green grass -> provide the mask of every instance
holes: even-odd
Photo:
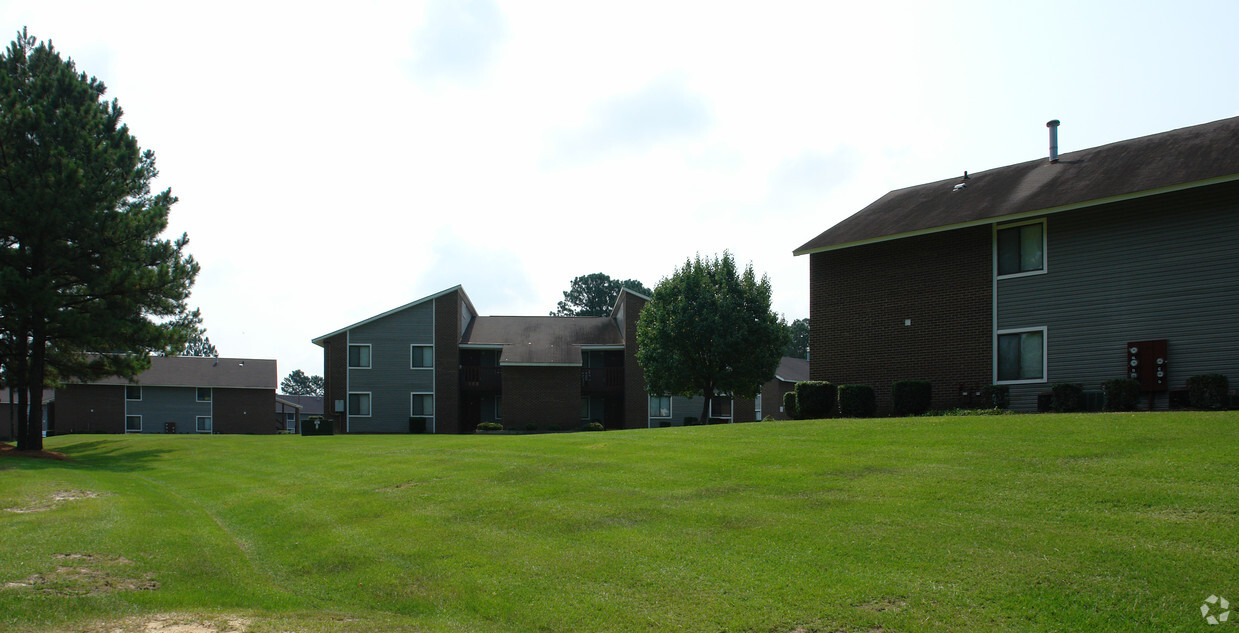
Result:
[[[0,583],[28,584],[0,589],[0,631],[104,630],[125,618],[173,613],[202,618],[244,616],[252,631],[1050,631],[1211,631],[1199,613],[1204,598],[1216,593],[1239,605],[1239,414],[1146,413],[1091,415],[1033,415],[787,422],[595,433],[513,436],[214,436],[66,436],[47,439],[47,449],[66,453],[73,461],[0,458],[0,508],[49,508],[38,512],[0,512]],[[99,497],[49,502],[60,490],[100,493]]]

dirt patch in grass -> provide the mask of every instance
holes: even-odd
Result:
[[[123,620],[102,622],[83,630],[89,633],[244,633],[250,624],[250,619],[236,616],[195,616],[186,614],[168,613],[127,618]]]
[[[854,605],[857,608],[869,611],[880,612],[898,612],[907,606],[907,601],[899,598],[885,597],[879,599]]]
[[[54,460],[65,461],[71,459],[63,454],[58,452],[42,450],[34,451],[19,451],[13,446],[9,444],[0,442],[0,457],[10,457],[21,458],[19,457],[50,459]]]
[[[17,513],[25,513],[40,512],[50,510],[63,502],[102,497],[102,493],[85,490],[65,490],[54,492],[46,498],[27,506],[5,508],[3,511]]]
[[[135,579],[126,573],[126,568],[133,563],[124,557],[103,556],[86,553],[58,554],[53,557],[57,566],[49,572],[32,574],[24,579],[6,582],[0,587],[0,591],[25,591],[57,596],[78,596],[95,595],[116,591],[149,591],[158,589],[159,585],[149,573]]]

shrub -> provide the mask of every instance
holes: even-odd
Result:
[[[984,387],[980,391],[980,397],[982,405],[987,405],[993,408],[1000,409],[1009,409],[1010,397],[1009,385],[989,385]]]
[[[591,422],[583,427],[584,430],[589,431],[604,431],[605,427],[600,422]]]
[[[684,426],[692,426],[697,425],[698,419],[694,416],[686,416],[684,419]]]
[[[892,383],[891,392],[895,416],[920,415],[929,409],[932,397],[932,387],[929,380],[901,380]]]
[[[409,432],[413,434],[423,434],[427,432],[427,418],[418,416],[416,417],[410,417],[409,422]]]
[[[533,423],[528,423],[524,427],[526,431],[537,431],[538,429],[537,424]]]
[[[1102,384],[1102,390],[1104,394],[1104,402],[1103,409],[1107,411],[1133,411],[1138,408],[1140,396],[1140,384],[1138,380],[1130,378],[1106,380]]]
[[[801,419],[799,415],[797,404],[796,395],[794,391],[788,391],[783,394],[783,404],[784,412],[789,419]]]
[[[484,422],[477,425],[476,429],[479,431],[502,431],[504,428],[502,424],[495,422]]]
[[[726,424],[731,422],[731,420],[727,418],[709,418],[707,424],[713,425],[722,424]]]
[[[667,420],[661,420],[663,421],[659,421],[659,427],[662,428],[666,428],[671,426],[672,425],[671,421]]]
[[[840,414],[844,417],[873,417],[876,412],[876,399],[874,389],[869,385],[850,384],[848,385],[839,385],[837,389],[839,410]]]
[[[836,386],[828,382],[822,381],[800,381],[794,387],[798,419],[816,419],[829,417],[834,410],[837,394]]]
[[[548,427],[548,431],[554,432],[558,432],[562,430],[560,426],[558,425],[551,425]]]
[[[1056,412],[1078,412],[1084,410],[1084,396],[1082,387],[1080,385],[1071,383],[1056,383],[1051,386],[1051,409]]]
[[[1225,409],[1229,403],[1229,386],[1227,377],[1220,374],[1213,373],[1190,376],[1187,381],[1189,403],[1191,407],[1201,409]]]

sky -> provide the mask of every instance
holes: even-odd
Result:
[[[281,378],[295,369],[322,374],[322,352],[310,340],[441,290],[461,284],[482,315],[546,315],[577,276],[598,272],[654,286],[696,254],[709,258],[727,251],[773,283],[773,309],[790,321],[809,316],[808,259],[791,251],[889,191],[1042,157],[1048,153],[1047,120],[1058,118],[1061,153],[1239,115],[1239,3],[1231,1],[911,2],[643,2],[436,0],[421,2],[50,2],[9,0],[0,4],[8,43],[23,26],[106,84],[140,146],[155,152],[161,174],[154,186],[177,195],[167,236],[189,235],[189,251],[202,266],[189,303],[201,310],[208,336],[223,357],[276,358]]]

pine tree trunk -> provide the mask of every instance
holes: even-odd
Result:
[[[44,328],[40,325],[34,328],[31,344],[29,370],[29,374],[27,379],[28,393],[27,450],[43,450],[43,444],[43,411],[42,398],[45,375],[46,345]]]
[[[709,424],[710,422],[709,416],[710,404],[713,394],[713,388],[711,387],[703,390],[704,398],[703,409],[700,420],[702,424]]]

